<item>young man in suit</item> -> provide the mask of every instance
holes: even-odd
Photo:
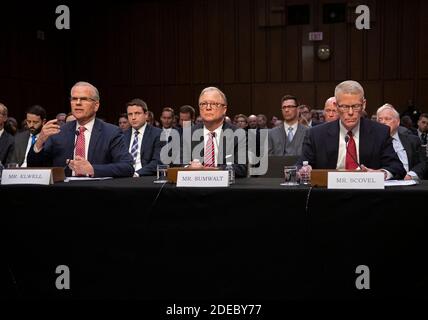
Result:
[[[299,120],[298,103],[297,98],[291,95],[284,95],[281,100],[281,110],[283,115],[284,121],[283,125],[281,125],[270,130],[268,137],[268,142],[269,148],[268,153],[269,155],[282,156],[288,155],[293,156],[300,156],[302,152],[302,146],[305,134],[308,129],[306,126],[299,124]]]
[[[10,162],[13,154],[14,148],[14,137],[10,134],[4,130],[4,124],[6,123],[8,115],[8,111],[6,106],[4,104],[0,103],[0,162],[4,165]]]
[[[18,133],[15,136],[13,158],[12,156],[11,162],[16,163],[21,167],[28,167],[27,161],[28,155],[31,148],[35,143],[39,136],[43,126],[46,122],[46,112],[44,108],[38,105],[34,105],[27,110],[26,115],[26,124],[28,129]]]
[[[407,174],[393,147],[389,127],[362,117],[366,102],[363,88],[358,82],[349,80],[343,82],[336,86],[335,91],[336,104],[339,114],[339,119],[310,129],[304,141],[302,155],[299,162],[308,161],[310,166],[317,169],[340,169],[370,171],[380,171],[384,173],[386,179],[394,178],[401,179]]]
[[[386,104],[377,109],[377,121],[390,127],[390,134],[393,140],[393,147],[404,167],[407,173],[404,179],[406,180],[417,179],[425,179],[427,167],[426,148],[421,147],[421,141],[407,129],[403,127],[400,127],[400,119],[399,114],[391,104]]]
[[[134,99],[127,103],[127,115],[131,128],[124,132],[124,138],[130,154],[132,155],[135,170],[134,177],[155,175],[157,170],[157,166],[160,162],[160,154],[161,146],[160,135],[162,130],[147,123],[148,109],[147,105],[142,99]]]
[[[199,108],[203,123],[192,127],[191,156],[186,154],[185,158],[191,157],[190,167],[194,168],[209,167],[224,167],[229,160],[233,165],[236,177],[245,177],[247,173],[246,144],[246,136],[245,131],[225,122],[224,119],[228,106],[226,97],[222,91],[214,86],[203,89],[199,97]],[[186,138],[183,143],[186,144]],[[186,150],[183,145],[185,154]]]
[[[65,172],[67,176],[72,175],[94,177],[131,177],[134,173],[133,162],[126,146],[121,130],[116,126],[105,122],[95,117],[100,105],[100,97],[97,88],[87,82],[78,82],[71,88],[71,110],[76,119],[60,127],[56,119],[48,121],[43,127],[35,144],[28,154],[28,166],[55,166],[66,167]]]

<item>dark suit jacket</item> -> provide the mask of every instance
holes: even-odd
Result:
[[[228,158],[227,161],[232,161],[236,177],[246,177],[247,171],[246,138],[246,134],[245,130],[239,131],[239,136],[234,137],[225,135],[225,129],[227,133],[234,133],[239,128],[224,121],[222,129],[222,134],[220,138],[219,149],[219,155],[222,155],[218,161],[218,167],[225,167],[226,163],[226,155],[233,154],[233,160]],[[192,127],[192,136],[196,130],[202,130],[201,135],[199,140],[195,141],[192,138],[191,149],[193,155],[192,159],[199,159],[202,164],[204,160],[204,147],[203,124],[199,124]],[[233,143],[229,140],[233,138]],[[240,160],[238,155],[242,155]],[[242,161],[246,164],[240,163]],[[185,151],[184,145],[183,147]]]
[[[384,169],[389,171],[395,179],[402,179],[406,173],[404,168],[393,148],[389,127],[384,125],[361,117],[360,122],[359,145],[359,159],[361,164],[372,169]],[[338,120],[313,127],[309,131],[304,140],[303,147],[302,156],[299,161],[300,166],[303,161],[307,160],[314,169],[335,169],[337,164],[338,157],[339,141],[339,119]]]
[[[13,155],[10,161],[11,162],[18,163],[20,167],[21,166],[25,159],[26,154],[25,154],[28,143],[28,141],[30,136],[30,132],[31,131],[27,130],[25,131],[19,132],[15,135],[14,140],[14,150]]]
[[[14,137],[10,134],[4,130],[3,133],[0,138],[0,161],[2,164],[6,164],[10,162],[13,155],[14,149]]]
[[[88,160],[94,168],[94,177],[130,177],[134,174],[133,161],[131,156],[128,151],[121,130],[116,126],[106,123],[99,119],[95,119],[90,141],[88,152]],[[28,166],[45,166],[66,167],[66,159],[72,159],[74,153],[75,141],[76,121],[72,121],[62,126],[60,133],[50,137],[46,142],[43,148],[39,153],[35,153],[31,147],[27,157]],[[71,176],[71,171],[67,167],[65,171],[67,176]]]
[[[406,152],[408,159],[409,166],[409,170],[416,173],[420,179],[425,179],[427,172],[427,166],[426,149],[422,148],[420,139],[415,135],[411,134],[406,128],[400,127],[398,129],[398,135],[403,146]]]
[[[160,135],[162,130],[147,124],[145,129],[140,151],[142,168],[136,172],[141,176],[146,176],[155,175],[157,171],[157,165],[160,164],[160,152],[161,148]],[[124,132],[124,137],[126,145],[129,151],[130,142],[135,138],[130,136],[132,136],[132,127]]]

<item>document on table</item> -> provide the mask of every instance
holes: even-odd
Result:
[[[104,180],[111,179],[114,177],[94,177],[96,178],[90,177],[66,177],[64,181],[64,182],[77,181],[91,181]]]
[[[385,187],[396,186],[407,186],[414,185],[418,184],[417,181],[413,180],[386,180],[384,183]]]

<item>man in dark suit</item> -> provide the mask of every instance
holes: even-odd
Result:
[[[78,82],[71,88],[71,110],[77,121],[71,121],[60,128],[56,119],[49,121],[44,125],[36,142],[28,154],[28,166],[68,166],[71,170],[66,169],[66,175],[70,175],[94,177],[128,177],[133,175],[134,171],[132,158],[127,149],[122,133],[118,127],[104,122],[95,117],[100,105],[98,89],[88,82]]]
[[[14,140],[13,136],[4,130],[4,124],[6,123],[8,115],[8,110],[6,106],[4,104],[0,103],[0,162],[3,164],[9,163],[12,157],[14,148]]]
[[[390,132],[393,142],[393,147],[404,167],[407,173],[404,179],[406,180],[417,179],[426,179],[427,167],[426,148],[422,148],[420,139],[415,135],[414,135],[406,128],[400,126],[400,119],[399,114],[391,104],[385,104],[377,110],[377,121],[390,127]]]
[[[38,105],[34,105],[29,108],[26,113],[26,119],[25,121],[27,129],[16,134],[14,140],[14,152],[12,157],[11,162],[16,163],[21,167],[27,167],[27,159],[30,148],[34,145],[38,138],[41,130],[43,126],[46,122],[46,112],[44,108]]]
[[[183,133],[184,141],[183,146],[185,160],[192,159],[190,167],[194,168],[209,167],[224,167],[227,162],[232,162],[236,177],[245,177],[247,173],[246,140],[245,130],[239,129],[235,126],[227,123],[224,120],[227,109],[227,99],[223,92],[217,88],[213,87],[204,88],[199,97],[199,108],[203,123],[196,125],[191,128],[191,156],[187,151],[185,146],[188,142],[186,138],[186,127]]]
[[[366,102],[363,87],[356,81],[344,81],[335,88],[335,96],[339,114],[339,119],[322,125],[311,128],[304,140],[302,156],[299,162],[308,161],[310,166],[317,169],[341,169],[354,170],[358,168],[364,171],[383,171],[386,179],[401,179],[407,174],[394,150],[389,132],[389,127],[367,119],[361,118]]]
[[[135,172],[134,177],[155,175],[157,170],[157,166],[160,162],[160,154],[161,146],[160,135],[162,130],[151,125],[147,122],[148,108],[146,103],[140,99],[134,99],[127,103],[127,115],[131,128],[124,132],[125,142],[133,159]]]

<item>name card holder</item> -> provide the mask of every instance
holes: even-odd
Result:
[[[63,182],[65,178],[64,168],[60,167],[42,168],[30,167],[32,168],[24,168],[4,169],[2,174],[1,185],[21,184],[25,184],[48,185],[52,184],[56,182]]]
[[[385,189],[384,176],[384,172],[368,172],[354,171],[342,172],[336,171],[338,172],[328,172],[328,189]]]
[[[228,171],[222,170],[183,170],[177,172],[177,187],[229,187],[229,175]]]

